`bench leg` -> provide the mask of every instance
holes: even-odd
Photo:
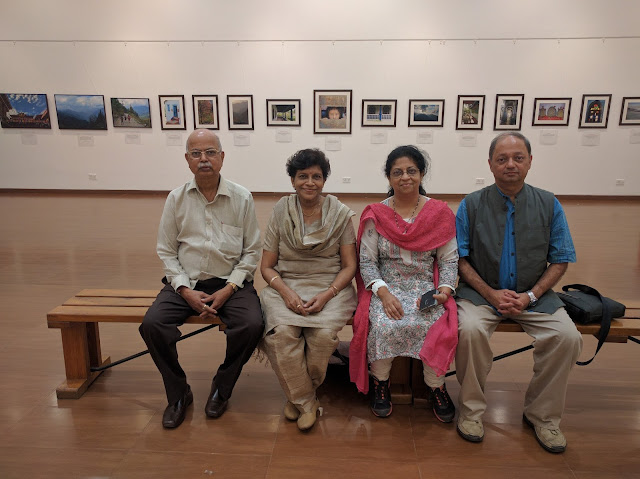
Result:
[[[101,355],[98,323],[67,323],[60,328],[61,332],[66,374],[66,381],[57,388],[56,392],[58,399],[76,399],[81,397],[93,381],[99,376],[102,372],[91,372],[89,367],[104,365],[110,363],[110,358],[102,360]]]
[[[398,357],[394,359],[392,369],[390,375],[390,390],[392,402],[395,404],[412,404],[411,377],[411,358],[405,357]]]

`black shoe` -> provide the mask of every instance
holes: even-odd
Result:
[[[215,418],[219,418],[225,411],[227,407],[228,401],[227,399],[224,399],[220,396],[218,388],[214,386],[211,392],[208,400],[205,407],[205,412],[208,417]]]
[[[163,428],[177,428],[184,420],[188,406],[192,404],[193,400],[193,395],[189,385],[187,385],[187,389],[183,397],[174,404],[168,405],[164,412],[162,422]]]
[[[451,423],[455,415],[455,407],[446,389],[446,385],[443,385],[442,388],[434,388],[436,389],[429,388],[429,401],[431,402],[434,415],[440,421],[444,423]]]
[[[383,381],[378,380],[375,376],[370,376],[370,406],[373,414],[379,417],[385,418],[391,415],[392,409],[392,405],[390,397],[389,384],[389,380]]]

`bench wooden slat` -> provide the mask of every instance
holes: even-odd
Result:
[[[155,298],[158,294],[160,290],[141,290],[119,289],[85,289],[76,294],[76,297],[85,297],[89,296],[102,297],[119,297],[142,298]]]
[[[69,306],[63,305],[55,308],[47,314],[47,319],[52,327],[59,327],[58,323],[71,322],[88,323],[115,322],[141,323],[148,306],[140,307],[136,306],[128,307],[106,306]],[[185,323],[192,324],[223,324],[219,318],[209,319],[203,319],[198,316],[193,316],[186,319]]]
[[[124,307],[139,306],[149,308],[156,297],[116,297],[94,296],[84,296],[80,297],[76,296],[65,301],[63,305],[66,306],[103,306]]]

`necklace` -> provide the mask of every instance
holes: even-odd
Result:
[[[300,202],[300,206],[303,216],[307,217],[311,217],[315,215],[317,212],[320,206],[320,202],[318,202],[318,203],[310,214],[306,214],[304,211],[304,209],[301,203]]]
[[[420,195],[418,195],[418,200],[408,221],[407,220],[407,225],[404,230],[402,234],[406,234],[407,231],[415,214],[420,202]],[[393,204],[394,218],[396,225],[398,229],[402,229],[401,228],[398,222],[396,209],[395,204],[395,196],[393,199]]]

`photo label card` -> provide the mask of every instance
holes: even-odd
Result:
[[[470,133],[467,133],[460,135],[459,142],[460,146],[467,147],[475,147],[477,143],[477,138],[475,134]]]
[[[182,141],[182,135],[179,133],[171,133],[166,135],[166,145],[169,146],[180,146],[183,144]]]
[[[138,133],[127,133],[125,136],[125,144],[141,144],[141,135]]]
[[[24,145],[37,145],[37,137],[35,134],[31,133],[22,133],[21,136],[21,144]]]
[[[547,129],[543,129],[540,133],[540,144],[545,145],[553,145],[557,144],[557,130]]]
[[[292,141],[292,134],[290,130],[282,129],[278,129],[276,133],[275,141],[281,143],[291,143]]]
[[[600,142],[600,136],[599,132],[590,132],[582,135],[581,142],[582,146],[599,146]]]
[[[245,133],[241,133],[237,132],[238,133],[234,133],[234,145],[237,146],[249,146],[250,144],[250,138],[249,134]]]
[[[78,146],[83,147],[93,147],[94,145],[94,137],[90,135],[79,135],[78,138]]]
[[[630,132],[629,139],[629,143],[632,144],[640,144],[640,130],[631,130]]]
[[[416,143],[421,144],[432,144],[433,142],[433,132],[429,130],[425,130],[423,131],[418,131],[416,137]]]
[[[371,136],[370,140],[371,144],[386,144],[388,136],[386,131],[382,131],[378,132],[371,132]]]
[[[327,138],[325,141],[325,149],[328,151],[339,151],[342,149],[341,144],[341,138]]]

